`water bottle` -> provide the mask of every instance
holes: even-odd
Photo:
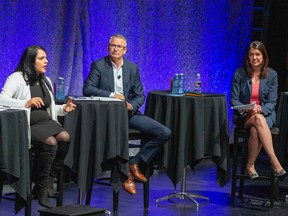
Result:
[[[56,99],[59,100],[64,100],[65,98],[65,81],[63,77],[58,77],[57,81],[56,90]]]
[[[178,94],[179,88],[179,74],[176,73],[174,77],[173,82],[172,93],[174,94]]]
[[[194,83],[194,92],[197,93],[201,94],[202,92],[202,86],[201,77],[200,73],[197,73],[197,77]]]
[[[184,94],[184,74],[182,73],[180,73],[179,80],[179,85],[178,94]]]

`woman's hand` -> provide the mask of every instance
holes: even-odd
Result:
[[[261,106],[256,104],[255,104],[254,108],[252,110],[248,110],[248,113],[251,115],[258,114],[262,112]]]
[[[71,99],[70,97],[64,108],[65,112],[70,112],[74,110],[75,110],[76,106],[72,101],[72,97]]]
[[[41,108],[41,106],[44,106],[44,102],[43,102],[42,98],[38,97],[34,97],[32,98],[25,103],[25,108],[35,107],[37,108]]]

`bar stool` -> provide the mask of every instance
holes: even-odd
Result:
[[[236,187],[237,183],[237,179],[240,179],[239,192],[239,198],[242,199],[243,197],[244,180],[249,180],[250,178],[248,174],[245,174],[245,156],[247,155],[247,151],[246,146],[247,148],[247,144],[246,140],[248,139],[249,135],[249,131],[245,129],[237,128],[235,128],[234,131],[233,155],[232,174],[231,197],[231,201],[232,205],[234,205],[235,199]],[[270,205],[271,209],[274,205],[274,202],[277,201],[279,196],[278,181],[274,174],[274,172],[271,167],[270,169],[271,169],[270,175],[259,175],[259,178],[258,178],[252,181],[268,181],[270,184]],[[277,127],[273,127],[272,129],[271,127],[271,132],[274,150],[276,151],[278,143],[278,138],[279,130]],[[238,153],[239,148],[238,148],[241,144],[242,149],[241,162],[241,168],[240,173],[237,173],[238,157]],[[240,143],[239,141],[240,137],[246,141],[244,143]]]
[[[143,166],[144,174],[147,178],[147,182],[143,183],[141,182],[143,185],[143,191],[144,205],[144,209],[148,210],[147,209],[149,208],[149,179],[152,174],[151,167],[149,164],[146,164],[144,168]],[[129,141],[134,140],[141,140],[145,138],[143,134],[139,131],[138,130],[129,128]],[[117,192],[116,193],[113,189],[113,212],[118,212],[119,195],[119,191]],[[103,180],[110,180],[110,178],[106,177],[108,178],[95,178],[94,181],[95,184],[110,185],[108,182],[103,182]],[[88,191],[86,197],[86,205],[90,205],[91,198],[92,192],[92,188],[89,190]],[[139,145],[129,144],[129,148],[141,148],[141,145]]]

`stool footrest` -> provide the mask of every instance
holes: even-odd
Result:
[[[264,181],[270,180],[272,178],[269,176],[261,176],[261,175],[256,179],[254,181],[256,180],[259,181],[263,180]],[[247,175],[237,175],[236,178],[239,179],[251,180],[251,178]]]

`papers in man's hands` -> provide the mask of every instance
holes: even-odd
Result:
[[[252,110],[254,107],[256,103],[257,102],[253,102],[253,103],[241,105],[235,106],[230,108],[233,108],[231,109],[244,110]]]

